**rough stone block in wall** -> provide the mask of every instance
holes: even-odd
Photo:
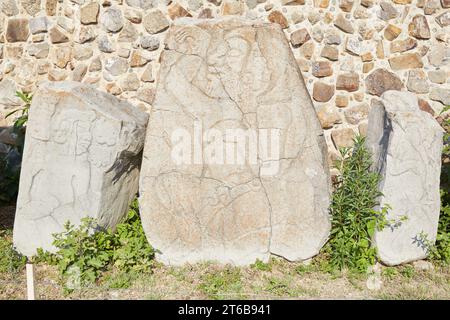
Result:
[[[167,33],[153,108],[150,115],[140,181],[140,207],[143,226],[150,243],[161,252],[156,256],[162,262],[175,265],[210,260],[241,265],[253,263],[257,259],[267,261],[271,253],[292,260],[304,260],[316,255],[327,239],[330,228],[328,209],[330,198],[330,186],[325,139],[311,100],[287,40],[280,26],[236,18],[208,20],[177,20]]]
[[[380,173],[382,177],[379,190],[384,194],[380,199],[380,206],[390,205],[386,218],[398,222],[403,215],[408,219],[399,225],[388,225],[384,230],[375,232],[375,241],[379,256],[386,265],[396,265],[426,258],[426,245],[425,238],[433,242],[436,238],[440,207],[440,198],[439,187],[441,167],[441,156],[443,131],[436,120],[427,112],[420,110],[417,97],[411,93],[395,91],[386,91],[379,100],[374,100],[370,114],[367,135],[367,144],[373,155],[374,164],[373,169]]]
[[[326,118],[339,118],[333,113],[338,113],[342,121],[323,121],[325,138],[331,152],[336,152],[332,138],[351,129],[357,133],[359,123],[350,123],[345,116],[346,109],[367,103],[389,89],[413,92],[438,115],[448,101],[450,94],[450,9],[447,0],[379,0],[347,1],[333,0],[180,0],[166,1],[144,0],[63,0],[46,0],[35,1],[0,0],[0,79],[13,79],[18,89],[33,92],[41,80],[61,81],[71,79],[93,85],[103,91],[109,92],[136,105],[151,109],[151,95],[142,93],[154,92],[157,83],[155,77],[160,67],[160,55],[164,48],[162,44],[169,26],[181,17],[208,19],[226,15],[239,16],[254,21],[279,23],[290,42],[295,58],[301,68],[307,89],[312,96],[315,92],[314,106]],[[0,114],[4,110],[0,101]],[[323,93],[318,88],[327,89]],[[359,121],[368,121],[362,117]]]
[[[135,107],[108,94],[101,92],[90,86],[75,82],[43,83],[33,98],[28,120],[14,227],[14,244],[18,251],[26,255],[33,255],[38,247],[52,251],[53,234],[64,230],[63,226],[66,220],[77,226],[83,217],[95,217],[101,226],[113,229],[127,211],[130,202],[137,192],[139,170],[148,115]]]

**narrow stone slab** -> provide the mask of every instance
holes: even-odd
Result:
[[[66,221],[78,225],[83,217],[95,217],[101,226],[113,229],[127,211],[129,203],[136,194],[138,187],[139,168],[148,116],[137,108],[106,93],[101,92],[90,86],[76,82],[43,83],[33,98],[28,120],[14,229],[14,245],[24,255],[33,255],[38,247],[52,251],[53,233],[61,232]]]
[[[150,243],[161,252],[156,257],[164,263],[176,265],[208,260],[241,265],[253,263],[257,258],[266,261],[272,253],[293,260],[307,259],[317,254],[327,239],[330,227],[328,210],[330,193],[326,146],[321,127],[288,42],[279,25],[259,22],[250,22],[237,18],[211,19],[210,21],[181,18],[168,31],[165,48],[161,57],[161,65],[156,94],[149,122],[140,181],[140,203],[143,226]]]
[[[440,179],[443,130],[430,114],[420,110],[416,95],[407,92],[393,91],[386,91],[381,97],[381,101],[374,101],[370,110],[367,140],[367,144],[373,154],[374,164],[374,169],[382,175],[380,190],[383,194],[380,200],[380,206],[389,205],[392,209],[388,211],[387,219],[399,220],[403,215],[408,219],[398,227],[390,226],[375,234],[375,240],[381,260],[388,265],[395,265],[425,258],[426,251],[422,244],[423,235],[427,236],[428,240],[434,242],[436,237],[440,208],[440,200],[439,185]]]

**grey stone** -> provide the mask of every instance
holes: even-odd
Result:
[[[48,43],[37,43],[35,44],[29,44],[27,47],[27,51],[30,56],[33,56],[39,59],[46,58],[48,55],[49,51],[49,47],[50,47]]]
[[[165,30],[169,27],[169,22],[166,18],[164,14],[159,10],[153,10],[148,13],[148,14],[144,16],[143,21],[143,25],[147,31],[151,34],[155,34],[161,32]]]
[[[34,16],[40,11],[41,1],[42,0],[22,0],[20,1],[22,6],[29,15]]]
[[[408,90],[417,93],[428,93],[430,88],[429,84],[427,80],[427,77],[424,71],[420,69],[409,70],[408,77],[407,86]]]
[[[159,40],[156,36],[146,35],[141,38],[141,47],[148,50],[153,51],[158,49],[160,45],[160,41]]]
[[[115,51],[113,45],[109,40],[108,36],[106,35],[101,35],[97,40],[98,49],[102,52],[109,53],[110,53]]]
[[[127,4],[132,7],[145,9],[149,9],[154,7],[158,5],[158,0],[125,0],[126,4]]]
[[[32,34],[42,33],[43,32],[47,32],[48,26],[48,20],[46,16],[40,16],[42,17],[31,18],[29,21],[29,27]]]
[[[105,64],[105,68],[111,75],[116,76],[120,75],[126,72],[128,68],[128,63],[126,59],[119,57],[111,57],[106,60]]]
[[[382,262],[388,265],[396,265],[422,259],[428,256],[421,240],[425,234],[430,242],[435,242],[440,209],[440,199],[439,186],[440,178],[443,131],[435,119],[428,113],[420,110],[416,94],[397,91],[386,91],[381,97],[381,101],[374,100],[369,116],[369,122],[367,138],[367,145],[373,156],[374,165],[372,169],[380,174],[382,178],[379,187],[383,195],[379,198],[380,208],[389,205],[386,218],[397,223],[387,225],[383,230],[375,232],[374,240],[377,247],[378,254]],[[405,216],[408,220],[400,222],[401,216]]]
[[[147,115],[137,108],[106,93],[101,92],[88,85],[75,82],[43,83],[33,98],[27,128],[13,238],[15,249],[28,256],[35,254],[37,248],[54,251],[52,234],[64,231],[63,225],[68,221],[78,226],[83,217],[95,217],[101,227],[113,229],[126,213],[130,202],[137,193],[140,156],[143,146],[147,119]]]
[[[9,16],[13,16],[18,14],[19,13],[19,9],[16,0],[0,0],[0,6],[1,10],[5,15]]]
[[[439,87],[434,87],[436,88],[432,88],[430,94],[430,99],[436,101],[438,101],[445,105],[450,105],[450,89],[443,88]]]
[[[256,28],[253,22],[237,18],[192,21],[177,19],[168,31],[161,59],[159,82],[151,110],[140,180],[140,207],[143,226],[150,243],[158,250],[157,259],[164,263],[176,265],[209,260],[240,265],[250,264],[258,260],[267,261],[271,253],[292,260],[306,260],[317,254],[327,239],[330,228],[328,208],[330,199],[330,186],[326,147],[321,126],[288,42],[279,26],[260,22]],[[194,119],[200,119],[203,132],[216,128],[220,143],[227,130],[257,130],[267,128],[279,128],[280,146],[278,153],[274,143],[272,160],[261,150],[244,159],[242,165],[230,162],[222,164],[207,160],[202,165],[190,158],[180,162],[173,156],[173,143],[168,142],[181,128],[187,137],[193,137],[197,123]],[[224,140],[228,148],[234,149],[233,139],[228,138]],[[249,161],[253,156],[261,161]],[[233,46],[234,51],[230,52],[229,46]],[[228,157],[234,155],[228,151]]]
[[[121,30],[123,26],[123,17],[122,12],[119,8],[115,7],[111,7],[106,10],[103,13],[100,18],[100,21],[106,30],[112,32],[117,32]]]

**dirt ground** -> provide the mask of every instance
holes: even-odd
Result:
[[[427,271],[419,271],[410,266],[399,268],[395,274],[381,274],[380,279],[382,283],[378,290],[368,290],[366,275],[354,275],[342,273],[334,275],[317,271],[301,271],[302,265],[277,260],[271,263],[272,270],[268,271],[259,270],[251,267],[245,268],[236,268],[211,264],[204,264],[174,268],[159,266],[155,268],[152,274],[136,276],[128,288],[117,288],[123,285],[120,279],[131,275],[115,272],[108,272],[95,284],[89,287],[77,289],[70,293],[64,291],[64,283],[59,277],[55,266],[37,265],[35,269],[36,299],[450,299],[450,270],[437,268]],[[26,299],[26,287],[25,270],[16,274],[0,274],[0,299]]]
[[[151,273],[145,274],[124,273],[117,271],[108,271],[95,283],[88,287],[78,288],[69,293],[65,288],[68,281],[61,278],[56,267],[42,264],[35,265],[35,279],[36,299],[450,299],[450,268],[426,264],[430,269],[424,270],[416,265],[408,265],[397,267],[381,267],[378,273],[370,275],[341,272],[331,274],[320,270],[316,261],[308,265],[301,263],[292,263],[279,259],[272,259],[269,264],[258,264],[248,267],[221,266],[211,263],[171,267],[156,264]],[[0,299],[26,299],[26,287],[25,268],[17,272],[0,273]],[[0,211],[0,229],[11,229],[14,207],[2,207]]]

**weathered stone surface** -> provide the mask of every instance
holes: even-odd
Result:
[[[429,89],[429,83],[428,83],[426,74],[423,70],[419,69],[413,69],[415,70],[410,70],[408,74],[407,86],[408,90],[417,93],[428,93]]]
[[[68,42],[69,40],[69,38],[64,33],[58,26],[53,26],[49,31],[50,41],[54,44]]]
[[[48,83],[41,85],[38,92],[34,95],[28,122],[14,229],[14,246],[22,253],[29,256],[34,254],[37,248],[54,251],[52,234],[64,230],[63,226],[66,220],[78,226],[82,217],[96,217],[102,227],[114,228],[126,212],[130,202],[137,192],[140,156],[143,146],[147,119],[147,115],[131,105],[99,91],[90,86],[74,82]]]
[[[317,111],[317,114],[320,122],[322,126],[322,128],[327,129],[332,128],[334,124],[337,124],[342,122],[342,120],[340,114],[332,106],[327,105],[322,107]]]
[[[26,49],[29,55],[32,56],[36,57],[38,59],[46,58],[48,55],[49,51],[49,47],[50,47],[48,43],[37,43],[35,44],[31,44],[27,46],[27,49]]]
[[[22,0],[20,1],[22,6],[29,15],[34,16],[40,11],[41,1],[42,0]]]
[[[57,6],[58,0],[46,0],[45,4],[45,8],[47,15],[52,16],[54,16],[56,13]]]
[[[131,22],[127,21],[126,21],[123,28],[122,29],[119,34],[118,41],[119,42],[125,42],[132,43],[138,39],[139,34],[137,30]]]
[[[99,4],[95,2],[91,2],[81,7],[80,14],[80,19],[81,23],[86,24],[96,24],[99,12]]]
[[[43,16],[39,17],[38,17],[30,19],[29,24],[29,28],[32,34],[35,34],[43,32],[47,32],[48,26],[48,21],[47,17]]]
[[[107,59],[105,63],[105,69],[110,72],[113,76],[117,76],[126,72],[128,68],[128,63],[126,59],[119,57],[112,57],[108,59]]]
[[[165,30],[169,27],[169,22],[164,15],[160,10],[154,10],[145,15],[142,22],[147,32],[151,34],[155,34],[161,32]]]
[[[353,129],[349,128],[344,128],[342,129],[337,129],[332,131],[331,133],[331,137],[334,144],[337,150],[338,149],[344,147],[350,147],[352,146],[354,142],[353,141],[356,135],[356,134]]]
[[[153,51],[158,49],[160,45],[160,43],[159,39],[155,36],[149,35],[147,35],[142,37],[140,43],[141,43],[141,47],[150,51]]]
[[[359,77],[357,73],[349,72],[351,73],[344,73],[339,75],[336,82],[336,89],[339,90],[345,90],[351,92],[357,91],[359,88]]]
[[[117,32],[121,30],[123,26],[123,17],[122,12],[119,8],[115,7],[110,7],[112,8],[109,8],[101,15],[100,20],[106,30],[112,32]]]
[[[431,82],[439,84],[445,83],[447,79],[447,72],[446,72],[443,70],[434,70],[428,72],[428,78],[429,78]]]
[[[184,8],[179,4],[177,3],[171,3],[173,4],[169,5],[167,9],[169,17],[173,20],[177,19],[175,18],[186,17],[192,17],[192,15]]]
[[[361,53],[361,42],[359,39],[353,38],[347,38],[345,44],[345,50],[353,55],[359,56]]]
[[[367,92],[374,95],[381,96],[385,91],[392,90],[400,90],[403,88],[403,84],[401,80],[393,73],[385,69],[379,68],[381,69],[377,69],[367,76],[365,82]]]
[[[283,14],[279,11],[275,11],[277,10],[273,11],[268,15],[268,20],[273,23],[277,23],[278,24],[284,29],[289,27],[289,24],[287,20]]]
[[[102,35],[98,38],[97,42],[98,48],[101,52],[110,53],[115,51],[113,44],[112,44],[107,35]]]
[[[71,59],[72,59],[73,53],[72,47],[68,45],[61,45],[63,46],[53,47],[52,50],[52,55],[53,57],[52,62],[57,66],[60,68],[65,68]]]
[[[325,45],[322,50],[321,53],[321,57],[327,58],[328,59],[332,61],[337,61],[339,57],[339,51],[336,47],[328,45]]]
[[[430,39],[431,35],[431,34],[427,20],[425,16],[423,15],[417,15],[415,16],[414,16],[411,22],[408,27],[409,33],[412,36],[418,39]]]
[[[29,31],[29,23],[27,19],[19,18],[13,18],[8,20],[8,22],[6,32],[6,40],[9,42],[22,42],[27,40],[30,32]]]
[[[279,26],[230,18],[212,21],[196,20],[189,22],[178,18],[168,32],[162,57],[159,79],[148,128],[140,181],[140,204],[143,227],[150,242],[159,252],[156,258],[165,263],[174,264],[210,260],[241,265],[251,263],[258,259],[267,261],[271,253],[293,260],[304,260],[316,254],[327,239],[330,226],[327,208],[329,204],[329,184],[327,156],[322,130],[288,42]],[[252,161],[245,155],[243,165],[229,162],[235,152],[229,150],[223,165],[218,158],[199,162],[197,150],[209,155],[212,147],[207,143],[194,151],[195,163],[190,156],[179,162],[173,156],[175,142],[167,143],[175,133],[184,130],[186,140],[193,136],[199,123],[193,119],[201,119],[202,133],[214,129],[219,145],[225,140],[226,149],[234,148],[233,138],[225,132],[234,129],[252,132],[265,128],[272,132],[273,128],[279,128],[280,154],[272,157],[272,161],[260,151],[257,156],[261,161]],[[280,167],[271,172],[269,163]],[[193,46],[186,43],[186,37],[191,38]],[[248,155],[255,156],[249,149]]]
[[[96,33],[92,27],[90,26],[86,26],[82,25],[77,31],[75,39],[75,41],[82,44],[83,43],[91,41],[95,39],[96,37]]]
[[[19,13],[18,2],[15,0],[1,0],[0,2],[0,6],[1,10],[5,15],[9,16],[13,16],[18,14]]]
[[[354,33],[354,29],[351,22],[345,18],[343,14],[339,14],[334,22],[334,25],[343,31],[347,33]]]
[[[322,77],[327,77],[332,75],[333,74],[333,70],[332,65],[329,61],[317,61],[312,63],[312,72],[313,76],[321,78]]]
[[[438,101],[445,105],[450,105],[450,89],[435,87],[436,88],[432,88],[432,89],[429,96],[431,100]]]
[[[387,40],[391,41],[397,38],[400,34],[402,30],[402,29],[394,25],[390,24],[386,27],[386,28],[384,32],[384,36]]]
[[[417,46],[417,40],[416,40],[413,38],[409,38],[404,40],[399,40],[393,41],[390,45],[390,49],[391,53],[404,52],[413,49]]]
[[[399,70],[408,69],[419,68],[423,67],[423,63],[419,54],[417,53],[409,53],[393,57],[388,59],[390,65],[393,70]]]
[[[293,47],[298,47],[302,45],[306,42],[311,39],[309,34],[307,30],[304,28],[292,32],[290,37],[290,41]]]
[[[241,0],[224,0],[222,6],[221,10],[221,14],[225,16],[228,15],[239,15],[243,14],[245,9],[245,5],[243,1]]]
[[[346,119],[348,123],[353,124],[355,125],[359,123],[363,120],[367,119],[367,117],[369,113],[369,105],[366,103],[361,103],[361,104],[350,107],[346,109],[345,108],[344,114]]]
[[[379,190],[384,194],[379,200],[382,207],[388,205],[392,208],[387,211],[387,219],[399,220],[402,215],[408,219],[398,226],[389,225],[381,231],[376,231],[374,238],[380,258],[386,265],[395,265],[425,258],[426,254],[425,248],[420,243],[421,234],[426,234],[428,239],[433,242],[436,237],[440,206],[440,199],[439,188],[443,131],[431,115],[420,110],[416,95],[407,92],[387,91],[382,96],[382,101],[374,101],[371,108],[367,139],[367,144],[373,155],[373,170],[380,173],[382,177]]]
[[[326,102],[330,100],[333,96],[335,91],[334,86],[321,82],[315,82],[313,88],[313,98],[315,101],[322,102]]]
[[[138,24],[139,23],[141,23],[142,19],[142,15],[141,11],[129,8],[125,10],[124,14],[125,18],[129,20],[130,22]]]
[[[381,2],[380,5],[380,9],[381,9],[378,13],[379,18],[386,21],[396,18],[398,16],[398,12],[397,11],[391,3],[387,2]]]
[[[445,27],[450,25],[450,11],[445,11],[445,12],[441,14],[435,18],[436,22],[442,27]]]

